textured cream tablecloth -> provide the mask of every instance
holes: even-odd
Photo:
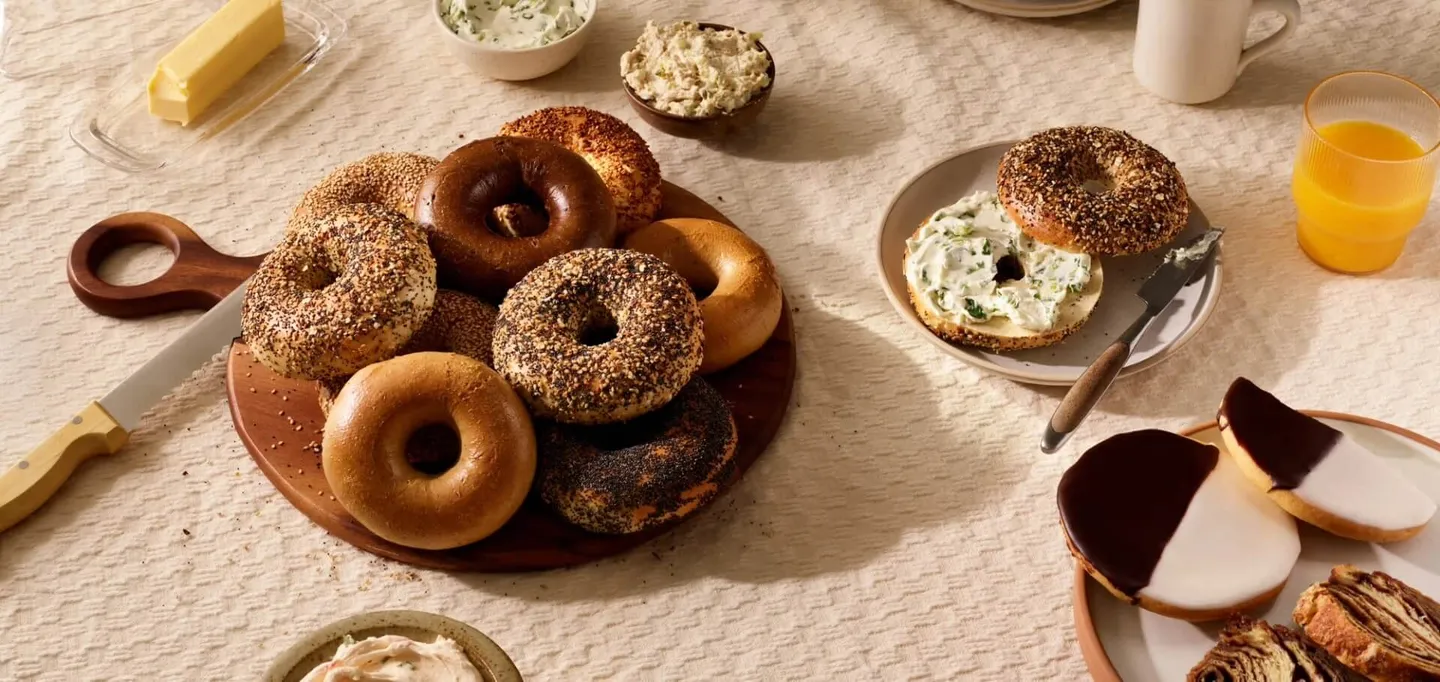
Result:
[[[1031,21],[993,17],[939,0],[604,0],[595,38],[564,72],[532,84],[506,85],[474,76],[442,50],[422,0],[350,0],[341,6],[352,22],[345,49],[200,159],[153,175],[129,176],[91,161],[63,132],[99,80],[87,74],[0,82],[0,465],[6,466],[178,335],[196,315],[116,322],[83,309],[65,285],[63,258],[75,236],[98,219],[125,210],[158,210],[185,220],[223,250],[245,255],[269,248],[298,194],[335,165],[381,148],[441,154],[539,106],[583,103],[625,117],[645,134],[670,179],[709,198],[764,243],[778,264],[795,311],[800,368],[794,407],[777,441],[742,483],[702,517],[634,554],[572,570],[518,576],[452,575],[385,562],[334,540],[292,508],[253,465],[230,426],[220,362],[212,362],[150,416],[122,455],[89,463],[48,507],[0,538],[0,679],[255,680],[275,656],[310,629],[358,611],[406,607],[453,615],[492,635],[531,680],[1078,679],[1085,673],[1071,628],[1071,567],[1052,506],[1055,481],[1080,449],[1120,429],[1184,426],[1210,416],[1230,378],[1241,372],[1302,405],[1367,414],[1439,436],[1434,273],[1440,242],[1436,210],[1393,270],[1363,280],[1323,273],[1295,248],[1287,179],[1304,93],[1325,74],[1348,68],[1384,68],[1440,87],[1439,15],[1428,2],[1309,3],[1297,38],[1251,68],[1228,97],[1200,108],[1168,104],[1144,92],[1129,74],[1134,2],[1065,20]],[[1036,440],[1059,395],[984,375],[937,352],[892,312],[873,273],[872,240],[885,203],[911,175],[958,148],[1075,122],[1126,128],[1176,159],[1209,218],[1227,227],[1227,280],[1218,311],[1189,347],[1151,371],[1121,383],[1062,455],[1040,455]],[[665,137],[634,118],[618,85],[616,60],[647,20],[709,19],[763,31],[779,62],[778,84],[759,131],[720,147]]]

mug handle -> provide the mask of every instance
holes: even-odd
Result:
[[[1297,0],[1255,0],[1251,12],[1251,20],[1260,13],[1271,12],[1279,14],[1285,19],[1284,24],[1274,33],[1241,52],[1237,68],[1237,76],[1256,58],[1272,50],[1293,34],[1300,22],[1301,9]]]

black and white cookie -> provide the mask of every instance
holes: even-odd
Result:
[[[1369,542],[1390,542],[1410,538],[1420,532],[1436,512],[1436,503],[1384,460],[1342,432],[1289,407],[1248,380],[1240,377],[1231,384],[1217,416],[1226,447],[1248,479],[1265,491],[1275,503],[1298,518],[1339,536]]]
[[[1058,488],[1058,506],[1070,549],[1089,574],[1119,598],[1160,614],[1195,621],[1219,619],[1269,601],[1281,590],[1299,555],[1300,544],[1294,519],[1266,499],[1216,447],[1165,431],[1145,430],[1113,436],[1086,451],[1064,474]]]

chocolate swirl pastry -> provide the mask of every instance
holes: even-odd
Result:
[[[1317,682],[1363,682],[1364,677],[1347,668],[1334,657],[1301,634],[1288,628],[1237,616],[1226,624],[1219,641],[1188,674],[1187,682],[1292,682],[1298,680]]]
[[[1363,571],[1350,564],[1333,568],[1329,580],[1313,585],[1303,593],[1293,613],[1294,620],[1303,627],[1307,635],[1345,664],[1373,680],[1384,682],[1440,680],[1440,604],[1402,582],[1384,573]]]

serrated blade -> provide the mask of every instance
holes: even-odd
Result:
[[[208,311],[177,339],[158,353],[101,399],[98,403],[128,432],[133,432],[139,425],[143,415],[241,333],[241,310],[248,279]]]
[[[1178,293],[1211,258],[1218,247],[1223,228],[1213,227],[1184,245],[1171,250],[1164,261],[1138,291],[1138,295],[1147,305],[1147,309],[1158,312],[1170,303]]]

